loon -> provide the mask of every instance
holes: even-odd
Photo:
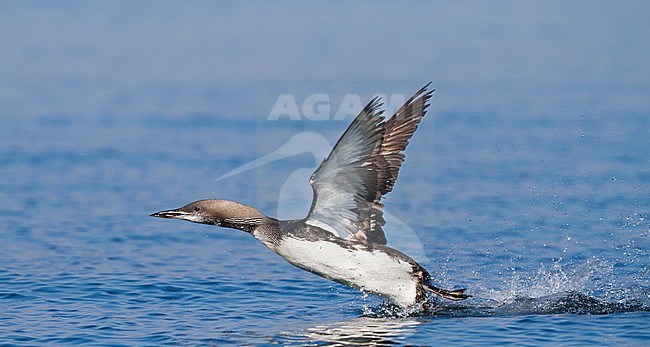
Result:
[[[279,220],[265,215],[253,207],[229,200],[198,200],[180,208],[152,213],[153,217],[177,219],[242,230],[248,233],[295,266],[330,280],[380,296],[403,308],[429,307],[427,291],[452,301],[469,298],[464,289],[446,290],[435,286],[429,273],[412,258],[388,245],[382,228],[385,224],[381,199],[392,190],[405,157],[403,153],[428,108],[433,91],[427,91],[430,81],[405,102],[391,118],[385,120],[380,97],[373,98],[352,122],[327,157],[312,175],[309,181],[313,190],[313,200],[307,217],[300,220]]]

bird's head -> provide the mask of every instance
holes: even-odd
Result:
[[[256,209],[240,203],[226,200],[199,200],[186,205],[177,209],[165,210],[151,214],[151,217],[178,219],[204,224],[210,224],[241,229],[246,226],[255,225],[259,225],[268,218]]]

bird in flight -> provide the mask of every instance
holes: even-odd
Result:
[[[309,181],[313,189],[313,199],[309,213],[303,220],[279,220],[265,215],[253,207],[229,200],[199,200],[179,208],[152,213],[153,217],[177,219],[241,230],[248,233],[295,266],[330,280],[380,296],[403,308],[428,307],[428,292],[450,300],[466,299],[465,289],[447,290],[435,286],[429,273],[409,256],[388,246],[383,229],[384,225],[382,198],[392,190],[405,157],[403,153],[428,108],[433,91],[428,91],[429,83],[419,90],[400,107],[392,117],[385,119],[380,98],[373,98],[352,122],[327,157],[312,175]]]

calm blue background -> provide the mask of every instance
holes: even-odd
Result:
[[[491,345],[648,345],[650,229],[648,218],[650,170],[650,49],[649,6],[644,2],[561,2],[337,3],[333,4],[194,2],[0,2],[0,263],[0,344],[19,345],[303,344],[356,343]],[[234,230],[149,218],[148,214],[202,198],[226,198],[250,204],[272,216],[288,205],[299,215],[307,210],[309,201],[283,199],[283,188],[309,189],[306,179],[294,179],[322,161],[307,150],[312,143],[334,143],[352,119],[334,120],[334,113],[346,96],[358,96],[365,104],[374,94],[409,95],[431,79],[436,90],[429,113],[412,141],[396,189],[384,200],[393,219],[387,227],[389,242],[422,262],[441,286],[466,287],[473,298],[460,303],[441,302],[434,312],[409,317],[376,299],[294,268],[246,234]],[[328,95],[332,112],[328,121],[268,119],[281,94],[290,94],[298,105],[315,93]],[[304,142],[283,158],[221,180],[216,178],[270,153],[302,133]]]

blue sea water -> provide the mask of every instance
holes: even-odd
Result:
[[[73,116],[3,117],[0,137],[0,345],[437,345],[650,345],[650,253],[650,152],[650,121],[646,114],[571,115],[555,114],[534,117],[432,112],[423,122],[411,143],[395,191],[387,197],[389,243],[420,260],[442,287],[466,287],[472,298],[454,303],[439,301],[433,311],[416,314],[403,313],[378,299],[294,268],[248,235],[238,231],[148,217],[150,213],[209,197],[238,200],[274,216],[286,205],[300,216],[309,206],[284,197],[283,188],[309,189],[308,182],[289,179],[313,168],[322,160],[308,153],[291,155],[220,180],[216,178],[281,148],[295,134],[311,131],[333,144],[348,122],[304,122],[222,119],[219,115],[115,117],[79,117]]]

